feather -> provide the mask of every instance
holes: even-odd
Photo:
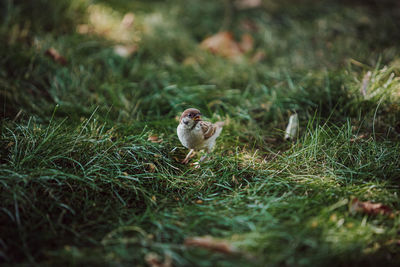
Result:
[[[203,121],[199,121],[200,125],[203,132],[204,139],[207,139],[214,135],[218,128],[222,128],[222,127],[224,124],[224,122],[217,122],[214,124],[213,124],[209,122]]]

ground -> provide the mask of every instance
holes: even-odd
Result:
[[[311,0],[251,1],[174,0],[166,1],[81,0],[39,1],[6,0],[0,3],[0,82],[1,92],[0,193],[0,263],[31,265],[214,266],[394,266],[400,264],[399,210],[400,148],[400,31],[400,5],[395,1],[315,1]],[[177,116],[188,107],[199,108],[208,121],[224,120],[226,124],[213,152],[199,168],[179,163],[188,151],[180,144],[176,134]],[[283,140],[284,132],[290,116],[298,113],[299,129],[293,141]],[[192,159],[191,164],[200,158],[201,152]]]

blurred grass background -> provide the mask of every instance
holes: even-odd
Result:
[[[243,6],[247,1],[209,1],[181,0],[160,1],[86,0],[35,1],[5,0],[0,3],[0,85],[1,89],[0,198],[0,261],[7,264],[74,265],[153,265],[148,256],[155,255],[167,266],[170,258],[175,266],[244,266],[399,265],[399,215],[385,216],[352,215],[347,206],[351,198],[383,203],[395,210],[399,208],[400,147],[400,71],[399,44],[400,4],[396,1],[368,1],[262,0],[255,7]],[[177,115],[188,107],[198,107],[209,120],[228,120],[210,161],[197,170],[179,163],[186,153],[176,137]],[[203,40],[222,31],[229,31],[238,42],[245,33],[255,41],[250,50],[232,59],[205,51],[200,45]],[[185,238],[208,235],[224,240],[239,250],[237,254],[223,254],[183,245]],[[295,142],[286,142],[282,138],[289,116],[296,112],[300,117],[300,131]],[[58,61],[47,55],[50,48],[56,49],[66,61]],[[134,52],[126,56],[116,54],[116,45]],[[160,143],[148,141],[148,135],[156,135]]]

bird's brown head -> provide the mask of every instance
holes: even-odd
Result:
[[[201,119],[201,115],[202,115],[198,109],[192,108],[188,108],[190,109],[186,109],[182,114],[180,118],[180,122],[182,122],[187,125],[191,124],[196,121],[200,121]]]

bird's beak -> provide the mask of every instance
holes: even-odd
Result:
[[[198,121],[201,120],[201,116],[199,115],[195,116],[193,119],[194,121]]]

